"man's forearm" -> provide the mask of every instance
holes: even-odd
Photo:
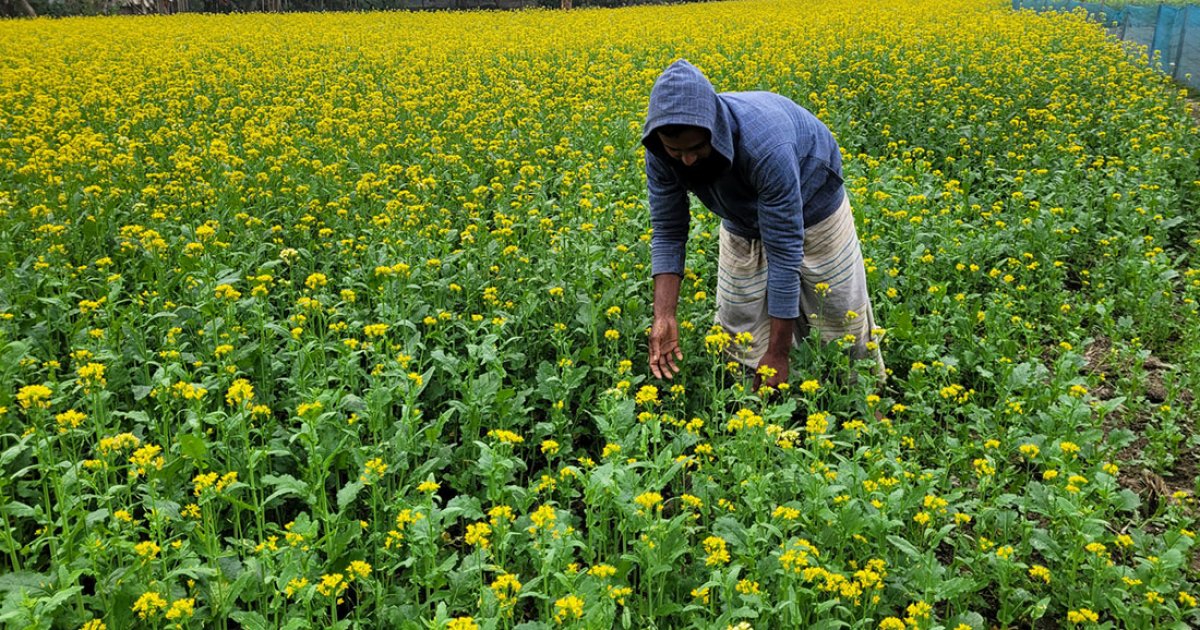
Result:
[[[767,348],[767,354],[777,357],[787,357],[790,351],[793,341],[793,336],[795,328],[795,320],[771,317],[770,335]]]
[[[672,273],[661,273],[654,276],[654,317],[675,317],[682,277]]]

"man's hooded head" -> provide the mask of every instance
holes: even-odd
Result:
[[[728,169],[733,160],[733,144],[728,113],[712,85],[703,74],[686,60],[678,60],[669,66],[657,79],[652,89],[642,141],[647,150],[668,163],[687,181],[693,183],[710,182]]]

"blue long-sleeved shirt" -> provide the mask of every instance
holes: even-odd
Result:
[[[838,145],[827,127],[807,110],[783,96],[768,92],[717,92],[705,76],[686,60],[677,60],[662,73],[652,89],[642,141],[647,150],[645,160],[652,228],[652,273],[683,273],[690,218],[687,192],[695,194],[705,206],[723,219],[724,228],[737,235],[762,241],[767,262],[767,289],[768,315],[791,320],[799,316],[800,275],[805,230],[834,213],[845,196]],[[714,159],[721,161],[720,174],[701,180],[689,176],[683,164],[667,155],[655,130],[670,123],[706,128],[710,133]]]

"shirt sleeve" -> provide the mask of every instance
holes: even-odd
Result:
[[[652,274],[669,273],[683,275],[685,266],[685,254],[690,222],[690,213],[686,189],[668,164],[647,150],[645,161],[652,232],[651,240]]]
[[[793,144],[785,143],[774,148],[757,163],[752,173],[753,183],[758,193],[758,224],[768,268],[767,281],[768,314],[774,318],[794,319],[800,316],[799,307],[801,285],[800,270],[804,252],[804,224],[799,161]]]

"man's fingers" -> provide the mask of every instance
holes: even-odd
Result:
[[[668,354],[664,362],[663,375],[668,379],[672,379],[679,371],[674,359]]]
[[[677,372],[678,371],[670,354],[664,353],[662,356],[659,364],[661,372],[659,378],[672,379]]]
[[[651,372],[655,378],[664,379],[671,379],[680,371],[676,361],[682,360],[683,355],[677,339],[671,339],[672,335],[660,333],[658,334],[651,334],[649,342],[649,363]]]
[[[683,357],[681,349],[676,341],[674,348],[666,353],[668,363],[672,372],[672,377],[680,371],[676,361],[681,361]]]
[[[652,344],[656,346],[651,353],[650,362],[651,370],[656,378],[664,379],[672,379],[679,371],[676,360],[682,358],[682,353],[677,345],[673,348],[664,350],[657,346],[661,344]]]
[[[657,343],[652,341],[649,359],[649,363],[652,374],[657,378],[662,378],[660,364],[660,355],[657,349]]]

